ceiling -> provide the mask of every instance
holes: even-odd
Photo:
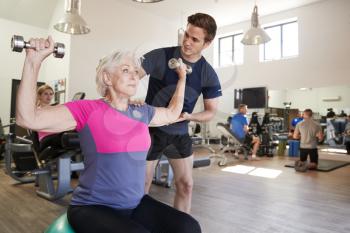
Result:
[[[322,0],[166,0],[156,3],[138,3],[131,0],[113,0],[133,7],[145,10],[151,13],[168,19],[177,23],[181,26],[186,23],[186,16],[196,12],[203,12],[211,14],[216,20],[218,25],[222,26],[251,19],[250,18],[255,1],[259,8],[259,15],[267,15],[305,5]],[[63,0],[0,0],[0,18],[2,18],[43,28],[48,28],[49,23],[58,1],[65,1]],[[82,4],[88,1],[82,0]]]
[[[156,3],[138,3],[131,0],[119,0],[119,1],[134,5],[136,7],[149,11],[154,14],[176,21],[181,25],[186,24],[186,16],[198,12],[210,13],[216,20],[218,26],[222,26],[244,21],[246,20],[250,20],[251,15],[255,3],[257,3],[259,15],[267,15],[286,10],[287,10],[323,0],[166,0]]]
[[[0,18],[18,22],[38,27],[47,29],[51,20],[51,17],[54,12],[58,0],[0,0]]]

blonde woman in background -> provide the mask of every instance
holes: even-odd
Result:
[[[37,89],[37,107],[42,108],[50,105],[52,101],[54,95],[54,91],[52,87],[46,84],[45,84],[41,86]]]
[[[50,106],[53,98],[54,96],[54,91],[52,87],[46,84],[44,84],[37,89],[36,101],[36,105],[38,109],[46,108]],[[42,150],[47,147],[50,146],[54,148],[60,148],[61,146],[61,134],[54,133],[50,132],[38,131],[38,139],[40,143],[40,150]]]

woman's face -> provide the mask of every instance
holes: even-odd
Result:
[[[119,94],[126,95],[124,96],[130,97],[136,94],[137,89],[139,82],[140,79],[139,74],[140,67],[136,66],[133,61],[129,58],[125,58],[121,64],[116,67],[111,73],[112,78],[111,80],[113,89]]]
[[[48,89],[46,90],[41,94],[39,98],[40,102],[40,105],[44,105],[42,106],[49,105],[51,102],[54,94],[52,90]]]

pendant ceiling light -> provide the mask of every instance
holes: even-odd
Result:
[[[90,30],[87,25],[85,21],[81,16],[81,1],[79,0],[66,0],[65,3],[65,12],[63,17],[58,23],[54,25],[54,28],[58,31],[65,33],[72,34],[86,34],[90,32]]]
[[[164,0],[134,0],[132,1],[143,3],[154,3],[159,2]]]
[[[245,45],[257,45],[265,43],[271,40],[271,39],[265,31],[260,27],[258,19],[258,8],[255,4],[251,19],[251,27],[244,35],[242,40],[240,41]]]

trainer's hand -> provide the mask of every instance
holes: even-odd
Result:
[[[145,104],[145,101],[141,99],[129,99],[129,103],[130,105],[134,105],[139,107]]]
[[[187,120],[188,121],[192,120],[191,119],[191,114],[187,113],[188,112],[183,112],[175,122],[179,122]]]

